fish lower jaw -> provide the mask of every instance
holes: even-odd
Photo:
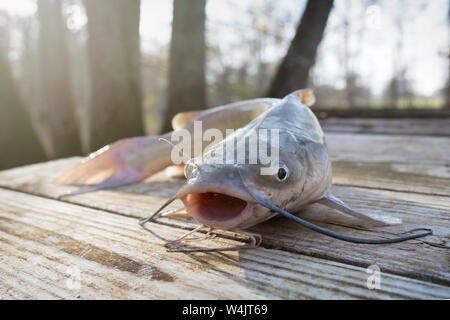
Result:
[[[182,200],[189,215],[193,217],[197,221],[202,224],[214,228],[223,229],[227,230],[238,229],[244,222],[250,218],[253,213],[255,205],[247,202],[245,200],[224,194],[212,192],[205,192],[203,193],[196,193],[188,194],[180,199]]]

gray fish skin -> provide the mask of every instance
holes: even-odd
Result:
[[[248,203],[241,215],[230,220],[220,221],[212,221],[193,211],[189,212],[189,207],[187,203],[188,212],[199,222],[212,227],[226,229],[245,229],[272,218],[276,214],[255,202],[244,189],[236,169],[237,165],[248,186],[268,201],[286,210],[298,210],[305,206],[322,198],[328,191],[331,186],[332,176],[331,166],[326,149],[324,134],[317,119],[308,107],[304,106],[296,94],[291,94],[248,124],[205,152],[201,158],[194,158],[188,166],[192,166],[191,174],[187,178],[187,183],[177,194],[186,203],[186,195],[193,193],[216,192],[242,199]],[[213,155],[231,141],[236,141],[237,145],[246,144],[246,137],[261,129],[279,130],[279,165],[285,167],[288,173],[288,177],[281,182],[276,173],[269,175],[261,175],[260,167],[267,167],[258,160],[258,164],[248,164],[248,147],[246,151],[246,164],[238,163],[236,154],[234,163],[224,164],[222,159],[216,159]]]
[[[174,119],[174,131],[160,136],[138,137],[123,139],[101,149],[91,155],[59,177],[55,182],[59,184],[85,186],[75,191],[60,196],[65,197],[104,189],[108,189],[141,181],[155,173],[172,165],[172,145],[168,142],[174,134],[184,131],[193,134],[196,121],[201,121],[204,130],[212,128],[217,129],[223,135],[227,129],[239,129],[233,134],[212,146],[201,138],[194,135],[191,143],[199,142],[204,149],[201,155],[191,151],[185,170],[188,174],[186,185],[181,188],[176,196],[184,202],[188,214],[204,225],[225,229],[245,229],[277,215],[256,202],[247,190],[253,191],[267,201],[285,210],[296,212],[311,203],[319,203],[356,218],[365,225],[378,226],[400,224],[402,220],[393,217],[362,213],[350,207],[332,195],[329,191],[332,179],[331,167],[327,152],[325,137],[317,119],[308,107],[315,103],[314,94],[310,89],[296,91],[282,99],[264,98],[242,101],[202,111],[187,112],[177,115]],[[245,145],[245,139],[261,129],[279,130],[279,154],[280,162],[275,164],[284,167],[288,172],[287,178],[280,182],[275,174],[261,176],[260,169],[267,166],[258,158],[256,163],[232,161],[228,164],[221,164],[212,154],[231,140],[236,140],[238,146]],[[214,213],[214,217],[208,216],[193,207],[189,198],[203,193],[216,195],[225,202],[212,201],[203,211]],[[231,215],[227,214],[227,210],[217,210],[229,203],[240,208],[245,204],[245,209],[236,214],[237,210],[230,210]],[[234,201],[227,197],[220,198],[220,194],[235,197],[239,201]],[[251,190],[244,187],[241,175],[245,178],[245,183]]]

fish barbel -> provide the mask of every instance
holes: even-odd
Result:
[[[230,250],[255,247],[261,238],[244,230],[280,214],[313,230],[345,241],[363,243],[389,243],[407,240],[431,234],[431,230],[425,229],[426,233],[418,234],[392,239],[364,239],[348,237],[314,225],[291,214],[313,203],[319,203],[356,218],[371,226],[383,226],[400,224],[401,220],[393,217],[363,213],[353,209],[331,194],[332,172],[324,134],[316,117],[308,107],[314,103],[314,96],[311,90],[298,90],[281,99],[264,98],[245,101],[223,106],[200,112],[188,112],[177,115],[173,120],[174,131],[158,137],[140,137],[122,140],[94,154],[58,179],[58,183],[88,185],[76,193],[110,188],[139,181],[173,164],[171,157],[173,150],[169,140],[171,136],[183,130],[193,136],[184,168],[186,182],[172,198],[150,217],[141,221],[142,225],[160,215],[170,215],[171,211],[161,212],[167,205],[176,199],[183,201],[185,212],[200,223],[199,227],[182,237],[167,244],[172,251],[197,251]],[[224,249],[217,248],[211,249],[188,248],[178,246],[190,234],[203,228],[210,228],[204,239],[215,229],[229,230],[246,234],[252,239],[250,244]],[[272,148],[275,142],[269,132],[277,132],[277,157],[266,163],[258,152],[254,161],[250,161],[251,138],[256,135],[260,147],[262,142]],[[196,122],[202,122],[203,130],[214,128],[224,135],[227,129],[238,129],[221,141],[208,142],[194,134]],[[234,146],[231,154],[225,151],[230,145]],[[194,148],[195,143],[201,143],[202,149]],[[262,175],[262,171],[269,166],[271,170]]]

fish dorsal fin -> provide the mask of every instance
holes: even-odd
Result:
[[[303,105],[308,106],[306,107],[311,107],[316,101],[314,93],[312,89],[303,89],[292,92],[287,96],[293,96],[299,99]]]

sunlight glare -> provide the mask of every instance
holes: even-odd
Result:
[[[0,0],[0,11],[4,10],[8,12],[9,14],[22,17],[34,15],[36,13],[37,9],[37,5],[35,0]]]

